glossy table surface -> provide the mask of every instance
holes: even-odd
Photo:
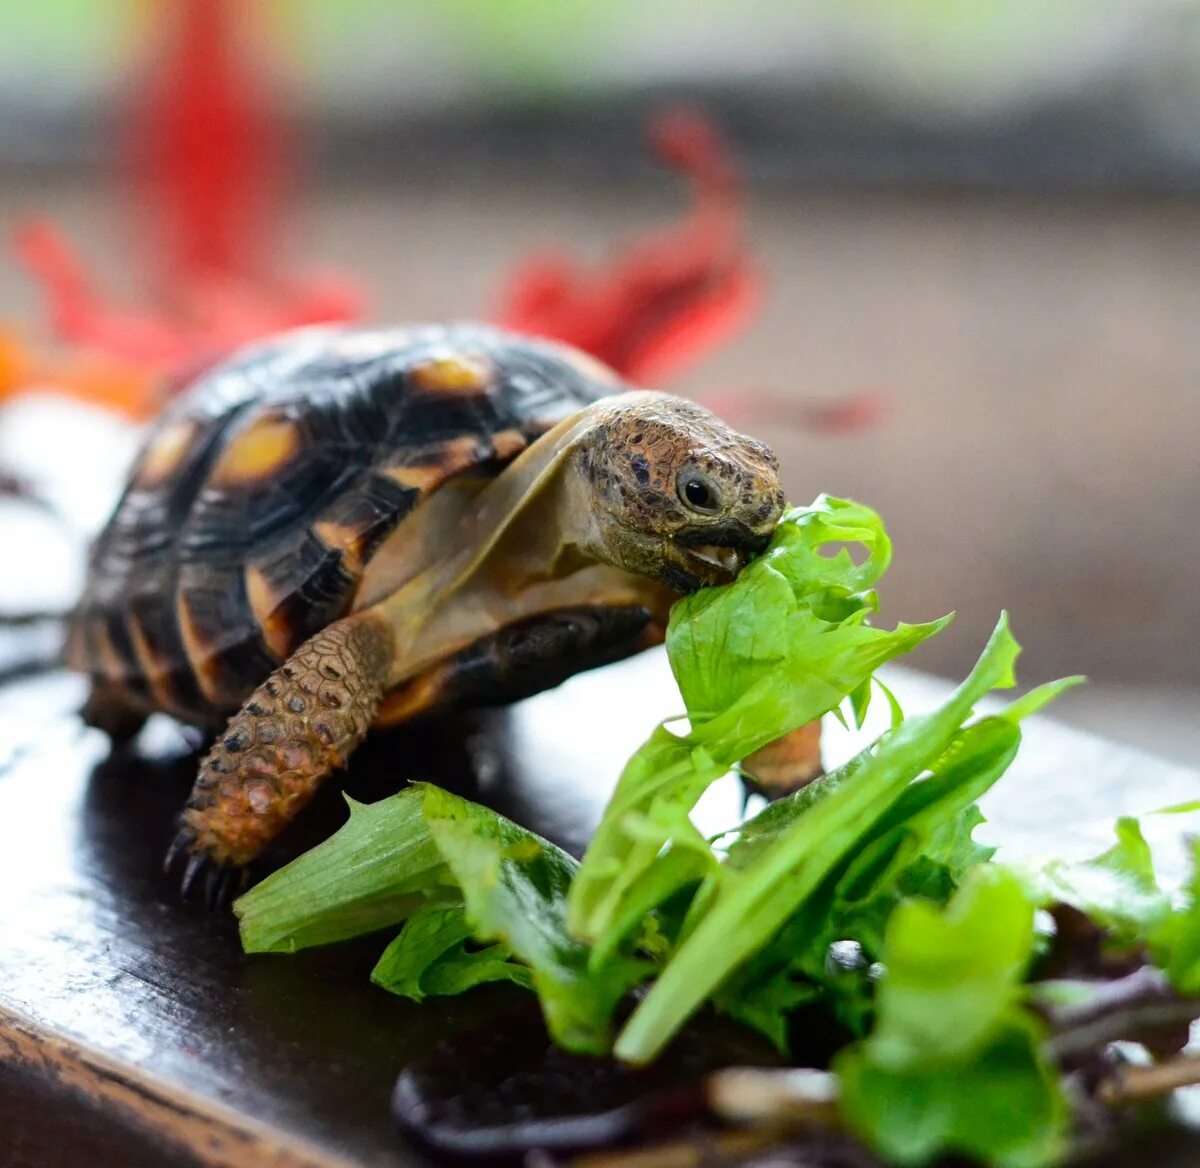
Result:
[[[83,1150],[88,1137],[60,1125],[98,1112],[108,1148],[117,1129],[130,1135],[114,1163],[297,1164],[401,1164],[420,1158],[395,1135],[387,1100],[398,1070],[447,1032],[510,1002],[499,989],[415,1006],[371,987],[366,975],[383,942],[377,939],[288,958],[244,958],[230,918],[180,904],[159,867],[173,817],[191,782],[196,757],[178,726],[152,721],[133,756],[111,759],[104,736],[83,728],[75,713],[83,691],[77,678],[53,674],[8,686],[0,704],[0,1126],[29,1126],[30,1163],[61,1163],[37,1142]],[[664,657],[658,652],[583,677],[505,713],[376,737],[356,761],[344,785],[361,798],[378,797],[411,777],[441,782],[504,811],[574,851],[581,849],[624,758],[677,701]],[[988,801],[986,834],[1015,854],[1092,853],[1105,846],[1113,815],[1163,806],[1200,795],[1200,776],[1056,725],[1045,717],[1032,721],[1015,767]],[[697,811],[707,829],[733,823],[741,804],[736,782],[726,778],[710,791]],[[904,669],[889,676],[907,710],[928,708],[947,685]],[[343,812],[332,789],[296,827],[293,851],[329,831]],[[1167,864],[1177,860],[1176,823],[1151,821]],[[826,754],[833,763],[863,738],[832,728]],[[53,1120],[39,1124],[38,1098]],[[104,1151],[92,1149],[91,1162],[105,1164]]]
[[[371,987],[367,976],[385,938],[292,957],[244,958],[230,917],[181,904],[160,866],[173,821],[195,775],[197,742],[173,722],[153,719],[131,753],[111,758],[107,739],[81,724],[82,680],[48,672],[0,685],[0,1168],[88,1164],[353,1165],[414,1163],[421,1157],[394,1132],[387,1100],[399,1070],[451,1031],[512,1007],[515,991],[479,990],[460,999],[411,1004]],[[359,753],[343,786],[361,800],[382,797],[412,778],[438,782],[490,804],[573,851],[581,852],[624,761],[661,719],[678,712],[679,700],[661,651],[586,675],[509,711],[373,737]],[[1200,797],[1200,774],[1056,725],[1044,716],[1028,722],[1022,753],[985,808],[991,822],[980,831],[1015,855],[1091,855],[1107,846],[1113,818]],[[48,464],[55,499],[81,529],[73,535],[18,505],[0,505],[0,611],[68,605],[81,576],[81,532],[103,519],[135,436],[111,419],[62,409],[53,428],[74,454]],[[327,835],[341,820],[345,808],[332,785],[299,821],[288,842],[293,853]],[[55,643],[53,627],[0,628],[0,674]],[[729,778],[712,787],[696,812],[706,832],[731,826],[741,812],[740,788]],[[896,668],[887,677],[910,713],[936,704],[949,683]],[[882,727],[872,721],[856,736],[831,725],[826,736],[826,764],[836,764]],[[1166,816],[1146,821],[1167,866],[1178,865],[1180,823]]]

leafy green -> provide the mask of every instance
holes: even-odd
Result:
[[[929,768],[929,774],[910,785],[885,815],[859,839],[855,849],[769,943],[745,962],[712,997],[717,1006],[754,1025],[758,1015],[746,1015],[740,1004],[749,1000],[784,1000],[790,995],[812,994],[818,986],[842,1023],[860,1034],[868,1024],[873,988],[865,972],[848,970],[828,958],[833,944],[850,940],[860,947],[862,968],[882,959],[884,927],[897,904],[916,896],[943,905],[971,867],[990,859],[993,850],[974,843],[972,832],[983,819],[975,803],[1003,774],[1016,754],[1020,736],[1015,723],[1044,704],[1027,697],[963,729]],[[728,864],[733,870],[748,867],[760,848],[861,769],[870,749],[820,782],[775,803],[744,825],[729,849]],[[1034,691],[1045,700],[1075,678]],[[776,1041],[785,1028],[771,1024],[755,1026]]]
[[[611,1045],[610,1016],[619,998],[647,975],[646,963],[617,955],[589,970],[589,952],[565,931],[566,894],[578,864],[553,845],[494,812],[432,786],[416,784],[397,795],[370,805],[351,804],[351,818],[336,835],[273,875],[234,904],[246,952],[291,952],[409,921],[377,966],[373,978],[387,989],[418,999],[428,994],[459,992],[483,981],[506,980],[532,985],[539,995],[551,1034],[568,1050],[603,1054]],[[493,945],[482,952],[465,949],[466,938]]]
[[[1034,876],[1032,883],[1044,904],[1063,902],[1078,909],[1106,928],[1115,944],[1130,944],[1154,935],[1172,913],[1171,899],[1158,883],[1149,846],[1136,819],[1124,817],[1116,822],[1117,843],[1104,853],[1084,862],[1050,861]]]
[[[673,612],[666,645],[692,725],[705,723],[725,710],[769,670],[784,663],[804,637],[828,634],[830,629],[860,622],[879,607],[876,594],[869,588],[884,574],[891,558],[891,545],[878,514],[851,501],[822,496],[808,508],[794,509],[782,520],[767,551],[730,587],[705,589],[680,602]],[[824,554],[827,547],[855,543],[868,553],[862,565],[856,565],[844,545],[833,555]],[[800,627],[797,615],[812,616]]]
[[[372,981],[393,993],[419,1002],[427,996],[456,995],[485,982],[510,981],[529,989],[533,988],[532,976],[528,968],[513,961],[509,952],[499,943],[482,948],[468,947],[474,930],[461,909],[425,906],[408,920],[400,934],[384,952],[372,973]]]
[[[1057,1080],[1039,1054],[1040,1026],[1022,1006],[1022,980],[1034,947],[1034,906],[1018,879],[999,865],[975,866],[944,910],[916,898],[898,906],[888,924],[884,952],[886,973],[877,990],[877,1023],[871,1037],[841,1051],[833,1063],[842,1083],[842,1106],[848,1121],[880,1151],[904,1164],[924,1162],[941,1152],[958,1151],[1005,1168],[1031,1168],[1052,1162],[1061,1144],[1066,1110]]]
[[[648,975],[646,964],[616,955],[601,967],[589,970],[588,950],[568,935],[565,928],[566,896],[578,864],[566,853],[501,816],[435,787],[423,786],[427,826],[461,890],[465,913],[477,941],[495,941],[530,967],[550,1032],[560,1045],[577,1052],[604,1054],[611,1044],[610,1017],[621,995]]]
[[[946,751],[976,702],[996,686],[1013,684],[1013,665],[1019,649],[1002,618],[973,672],[937,712],[908,720],[877,742],[868,756],[857,759],[851,780],[834,772],[824,798],[814,796],[803,814],[758,844],[752,861],[723,871],[715,893],[702,919],[659,974],[656,983],[620,1033],[615,1049],[620,1058],[636,1063],[650,1061],[691,1014],[745,961],[762,949],[793,914],[801,910],[843,859],[861,844],[909,784]]]
[[[454,904],[459,898],[442,856],[425,825],[422,790],[414,787],[382,802],[367,806],[348,799],[350,820],[334,836],[259,883],[235,903],[243,947],[247,953],[287,952],[335,942],[398,924],[430,901]]]
[[[1065,902],[1105,929],[1109,943],[1121,947],[1145,949],[1180,994],[1200,996],[1200,838],[1190,840],[1191,870],[1177,896],[1164,886],[1156,870],[1153,855],[1138,820],[1124,816],[1115,823],[1116,843],[1101,855],[1079,863],[1052,860],[1033,873],[1024,873],[1027,886],[1042,906]],[[1196,811],[1200,805],[1187,803],[1161,810],[1153,814],[1176,814]]]
[[[846,1048],[834,1063],[842,1088],[842,1110],[852,1127],[891,1161],[904,1165],[929,1163],[942,1150],[955,1150],[1001,1168],[1036,1168],[1057,1162],[1063,1147],[1065,1106],[1056,1074],[1039,1053],[1040,1031],[1032,1020],[1024,1017],[997,1028],[986,1043],[961,1063],[882,1067],[861,1047]]]
[[[1192,838],[1190,842],[1191,860],[1191,872],[1183,887],[1181,901],[1171,912],[1158,922],[1150,936],[1151,946],[1157,963],[1163,968],[1172,984],[1181,994],[1200,995],[1200,839]]]
[[[976,802],[1005,774],[1021,743],[1020,722],[1081,679],[1052,682],[983,717],[974,709],[992,690],[1013,685],[1018,646],[1003,614],[973,671],[938,710],[908,719],[873,671],[944,628],[946,620],[888,630],[867,623],[879,606],[874,587],[890,561],[891,545],[876,513],[857,504],[823,496],[810,507],[788,511],[766,553],[727,587],[703,590],[674,606],[666,646],[687,714],[686,733],[661,724],[627,764],[582,864],[495,812],[423,783],[369,807],[351,803],[350,821],[334,837],[259,885],[235,905],[247,952],[286,952],[403,924],[372,972],[376,984],[415,1001],[502,980],[536,991],[554,1041],[573,1051],[648,1062],[706,1002],[786,1047],[801,1007],[826,1009],[858,1039],[836,1058],[846,1120],[884,1155],[908,1165],[958,1151],[1002,1168],[1034,1168],[1050,1162],[1062,1143],[1066,1112],[1058,1080],[1043,1055],[1046,1024],[1030,1012],[1023,982],[1033,953],[1035,909],[1059,899],[1079,904],[1118,939],[1143,940],[1181,988],[1200,989],[1200,871],[1177,904],[1161,889],[1138,824],[1122,820],[1114,848],[1083,865],[1054,864],[1020,877],[996,864],[972,835],[982,819]],[[861,724],[877,684],[891,707],[891,727],[852,760],[713,842],[700,835],[689,814],[707,786],[763,745],[827,713]],[[620,1001],[645,981],[651,985],[613,1042],[613,1019]]]
[[[882,1065],[901,1065],[914,1060],[957,1061],[977,1048],[1019,997],[1021,977],[1032,955],[1034,907],[1017,881],[996,864],[975,868],[943,911],[917,898],[899,906],[889,922],[885,946],[886,975],[879,992],[879,1019],[871,1041],[874,1059]],[[936,1000],[937,1010],[927,1009]]]
[[[878,515],[860,505],[822,495],[808,508],[791,510],[780,523],[769,549],[729,586],[699,591],[674,607],[666,641],[669,659],[689,713],[690,732],[677,736],[661,725],[625,767],[570,893],[568,924],[574,936],[608,951],[629,921],[628,903],[637,893],[660,853],[688,830],[688,814],[707,787],[755,750],[826,713],[850,697],[858,713],[864,712],[874,670],[940,631],[950,619],[885,631],[864,623],[878,605],[871,586],[887,565],[891,548]],[[846,548],[825,555],[831,545],[857,543],[868,551],[864,564],[856,565]]]

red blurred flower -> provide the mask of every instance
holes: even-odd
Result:
[[[659,117],[652,128],[651,140],[660,157],[692,178],[695,194],[694,207],[683,221],[644,238],[604,270],[587,271],[563,253],[553,252],[528,259],[515,270],[502,296],[496,322],[516,330],[557,339],[581,347],[633,381],[651,385],[677,373],[743,327],[760,298],[761,282],[742,245],[742,202],[740,184],[722,141],[698,113],[680,109]]]
[[[12,240],[17,257],[44,291],[51,331],[70,355],[45,370],[63,389],[141,417],[155,410],[175,370],[193,369],[254,338],[306,324],[360,317],[365,297],[359,284],[346,276],[301,280],[278,274],[274,261],[274,233],[283,205],[286,147],[280,121],[256,70],[241,51],[237,22],[250,10],[232,0],[178,0],[155,6],[164,46],[149,74],[136,89],[126,128],[137,200],[139,236],[147,241],[140,268],[148,274],[150,301],[145,307],[116,304],[92,279],[64,233],[53,223],[39,218],[20,225]]]

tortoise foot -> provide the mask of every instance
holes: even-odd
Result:
[[[821,721],[817,720],[792,731],[748,756],[741,764],[739,769],[746,795],[761,794],[771,802],[795,792],[824,775],[821,751]]]
[[[245,883],[246,871],[244,867],[224,863],[198,849],[198,835],[191,826],[184,823],[169,846],[164,862],[164,872],[170,875],[182,868],[180,880],[180,896],[185,902],[199,892],[199,898],[210,912],[227,907],[236,897]]]

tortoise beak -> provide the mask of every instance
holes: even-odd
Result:
[[[756,554],[764,550],[769,543],[774,530],[774,523],[766,530],[753,528],[738,519],[726,519],[719,523],[697,525],[681,529],[674,537],[676,543],[685,546],[709,545],[731,548]]]
[[[738,520],[728,520],[721,523],[686,528],[677,533],[671,542],[673,553],[671,566],[672,586],[683,592],[691,592],[701,587],[730,583],[753,557],[764,550],[770,542],[771,532],[756,531]]]

